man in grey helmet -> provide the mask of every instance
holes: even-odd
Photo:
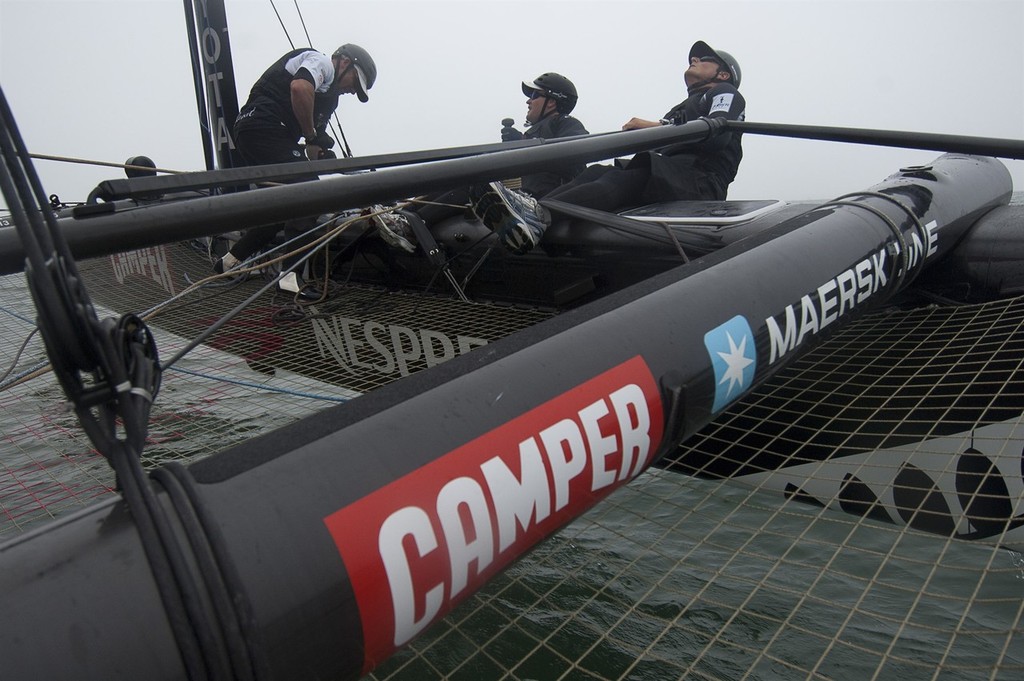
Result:
[[[512,142],[524,139],[551,139],[590,134],[581,122],[570,115],[578,101],[578,91],[570,79],[558,73],[547,72],[530,81],[522,82],[522,92],[527,97],[526,132],[514,129],[512,119],[504,119],[501,137],[503,142]],[[464,213],[465,207],[470,203],[467,186],[426,197],[427,201],[415,208],[379,213],[372,218],[381,236],[390,246],[413,253],[416,245],[410,221],[421,220],[428,226],[450,217]],[[584,163],[535,173],[521,178],[521,190],[533,197],[540,198],[556,188],[570,181],[585,169]]]
[[[336,109],[341,95],[354,94],[365,103],[377,76],[375,63],[366,50],[356,44],[343,44],[330,57],[310,48],[293,49],[273,63],[254,84],[234,124],[235,143],[240,156],[247,165],[262,165],[319,159],[335,144],[326,131],[329,119]],[[272,241],[283,225],[269,225],[250,229],[215,266],[216,271],[221,272],[252,256]],[[304,288],[300,276],[293,271],[282,276],[277,285],[282,290],[311,298],[320,296]],[[304,218],[286,223],[283,227],[287,235],[294,236],[315,227],[315,219]],[[290,267],[287,259],[283,267]],[[304,147],[298,142],[304,138]]]

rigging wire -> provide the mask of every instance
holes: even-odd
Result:
[[[298,0],[293,0],[296,11],[299,17],[300,24],[302,27],[305,34],[308,45],[312,48],[313,44],[310,37],[300,9],[298,4]]]
[[[345,158],[351,158],[353,155],[349,145],[336,110],[333,114],[334,121],[332,125],[332,131],[336,125],[337,130],[336,131],[341,140],[341,144],[340,148]]]
[[[269,0],[271,6],[275,13],[287,39],[292,50],[296,48],[290,36],[281,16],[276,7],[274,0]]]
[[[9,367],[0,376],[0,385],[2,385],[4,380],[14,371],[22,355],[32,339],[39,330],[36,326],[29,334],[22,343],[11,362]]]
[[[301,391],[293,389],[271,386],[264,383],[256,383],[248,381],[177,367],[173,367],[174,371],[191,376],[252,389],[267,392],[322,401],[341,403],[351,401],[352,397],[342,397],[330,395],[312,393],[307,391]]]

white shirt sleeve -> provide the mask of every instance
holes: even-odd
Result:
[[[329,57],[317,51],[312,50],[296,55],[286,62],[285,69],[294,76],[303,67],[314,77],[314,85],[317,92],[326,92],[330,87],[335,76],[333,63]]]

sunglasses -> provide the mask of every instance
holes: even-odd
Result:
[[[724,64],[720,60],[713,56],[703,56],[698,59],[698,61],[708,63],[714,63],[719,66],[724,68]]]
[[[546,96],[544,92],[539,90],[534,90],[532,94],[529,95],[528,100],[532,100],[537,98]]]

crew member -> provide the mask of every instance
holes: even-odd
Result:
[[[522,90],[526,98],[527,113],[525,117],[526,131],[522,132],[507,124],[501,130],[502,141],[509,142],[532,138],[551,139],[589,134],[583,124],[570,115],[578,101],[578,91],[570,79],[558,73],[547,72],[530,81],[522,83]],[[410,209],[377,214],[374,218],[382,237],[392,246],[411,252],[415,251],[415,240],[408,220],[422,219],[428,227],[444,219],[463,213],[470,202],[468,186],[425,198],[427,202]],[[532,197],[540,198],[579,175],[585,168],[583,163],[544,171],[521,177],[521,190]],[[518,235],[511,233],[501,237],[507,248],[518,248]]]
[[[247,165],[259,165],[317,160],[334,145],[334,141],[326,132],[329,118],[336,109],[341,95],[354,94],[365,103],[377,76],[375,63],[366,50],[356,44],[343,44],[329,57],[313,49],[305,48],[290,51],[273,63],[254,84],[234,124],[235,143],[240,156]],[[280,225],[268,225],[247,230],[243,236],[214,267],[219,272],[234,267],[268,245],[282,227],[290,238],[314,228],[316,218],[302,218]],[[317,299],[319,294],[304,288],[300,275],[289,271],[278,282],[279,289]],[[285,270],[297,259],[284,262]],[[304,148],[299,144],[300,138],[305,140]]]

